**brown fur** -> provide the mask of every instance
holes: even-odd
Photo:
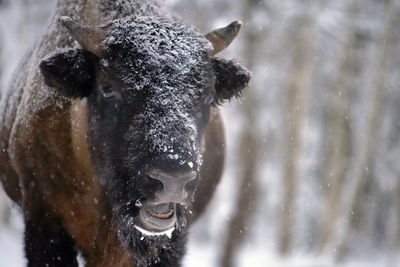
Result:
[[[10,93],[1,100],[9,102],[0,111],[0,161],[0,177],[7,193],[11,199],[23,208],[25,217],[40,221],[45,221],[45,225],[60,224],[74,240],[87,260],[87,266],[131,266],[133,261],[123,247],[111,225],[109,208],[103,201],[102,190],[92,166],[86,136],[87,117],[85,100],[69,100],[58,95],[44,84],[43,79],[38,70],[38,61],[55,48],[73,46],[73,41],[69,38],[52,38],[56,36],[67,36],[57,22],[60,15],[81,16],[83,24],[99,24],[104,18],[100,16],[94,19],[92,15],[86,17],[75,13],[73,8],[67,9],[60,1],[49,28],[34,52],[34,56],[27,59],[28,64],[22,64],[10,87]],[[212,107],[209,124],[206,131],[203,145],[205,149],[203,157],[204,163],[201,170],[202,180],[196,194],[191,221],[195,220],[206,207],[222,174],[224,155],[224,138],[221,118],[217,109]],[[84,1],[82,4],[93,5],[93,1]],[[80,11],[89,9],[81,7]]]
[[[210,121],[206,129],[203,141],[203,149],[202,153],[203,157],[203,164],[200,171],[201,180],[195,194],[195,201],[193,205],[193,216],[190,220],[195,220],[203,212],[210,200],[222,176],[224,166],[225,152],[225,140],[223,123],[221,115],[217,108],[213,107],[210,113]]]
[[[17,139],[12,150],[14,156],[11,162],[14,168],[2,169],[8,173],[18,173],[18,177],[15,175],[7,176],[8,185],[21,183],[23,195],[22,204],[24,210],[29,212],[31,217],[41,217],[45,208],[50,215],[50,222],[60,218],[63,226],[74,239],[88,260],[87,266],[131,266],[131,259],[122,246],[109,222],[110,218],[102,202],[101,189],[90,162],[89,153],[85,137],[86,129],[86,105],[85,100],[75,100],[64,109],[53,106],[43,110],[36,116],[29,129],[23,129],[31,134],[22,134],[26,139]],[[196,201],[193,208],[194,212],[192,220],[198,217],[208,202],[222,173],[223,151],[223,131],[219,112],[213,107],[209,125],[205,134],[205,146],[204,163],[201,173],[203,179],[196,194]],[[8,165],[1,161],[2,166]]]

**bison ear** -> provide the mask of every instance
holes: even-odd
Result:
[[[81,98],[86,97],[90,94],[95,82],[95,69],[93,63],[95,59],[94,55],[82,49],[63,49],[55,52],[44,58],[40,63],[40,69],[45,82],[48,86],[53,87],[60,91],[64,96],[75,98]]]
[[[215,89],[216,91],[215,104],[219,104],[224,102],[224,101],[233,97],[233,96],[238,97],[240,96],[243,90],[248,84],[251,77],[251,73],[244,67],[237,62],[220,58],[213,58],[212,61],[213,68],[216,76]]]

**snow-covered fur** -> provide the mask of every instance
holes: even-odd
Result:
[[[224,139],[222,122],[216,105],[226,99],[239,95],[250,79],[250,73],[237,62],[212,57],[212,47],[205,37],[192,27],[174,20],[160,1],[122,1],[70,0],[58,2],[55,14],[47,30],[38,45],[19,68],[7,94],[1,101],[0,122],[0,177],[9,196],[23,207],[26,227],[25,236],[25,249],[29,266],[75,266],[77,250],[81,251],[89,266],[179,266],[184,250],[187,228],[201,213],[209,201],[221,176],[224,158]],[[168,202],[176,202],[175,214],[177,218],[172,235],[147,235],[137,226],[144,226],[139,216],[147,203],[151,203],[166,185],[149,177],[148,172],[157,169],[173,175],[191,172],[196,174],[195,182],[179,185],[187,197],[184,201],[173,195]],[[69,15],[81,23],[99,26],[107,35],[99,45],[102,51],[101,56],[86,50],[76,43],[58,21],[61,15]]]
[[[167,237],[148,238],[140,240],[138,233],[132,229],[136,222],[135,216],[139,211],[135,205],[138,201],[145,202],[152,195],[140,181],[148,169],[163,169],[180,170],[192,168],[199,170],[200,162],[200,139],[207,125],[198,121],[208,121],[209,102],[204,106],[204,100],[210,93],[209,84],[213,74],[209,53],[212,48],[205,38],[191,27],[154,17],[141,17],[131,16],[113,22],[105,26],[108,36],[102,43],[104,57],[98,63],[99,72],[114,74],[112,78],[123,84],[118,92],[123,101],[116,99],[108,103],[103,102],[101,97],[95,91],[88,98],[89,107],[88,111],[89,117],[95,118],[89,123],[89,135],[96,151],[93,153],[101,183],[105,184],[106,197],[109,201],[115,213],[119,237],[123,244],[134,254],[138,254],[138,248],[146,247],[141,252],[146,255],[151,252],[152,257],[142,257],[143,260],[158,258],[161,246],[168,250],[171,245]],[[183,210],[178,206],[178,220],[174,234],[181,235],[182,224],[186,224],[186,216],[182,216]],[[170,254],[179,253],[175,248]],[[107,149],[101,144],[107,143]],[[105,83],[99,80],[98,84]]]

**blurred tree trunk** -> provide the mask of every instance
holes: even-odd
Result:
[[[354,223],[357,216],[353,216],[358,213],[362,204],[361,200],[363,196],[362,192],[365,185],[369,163],[370,163],[376,135],[376,130],[379,125],[379,121],[382,111],[382,104],[385,87],[385,82],[386,62],[388,58],[388,42],[393,34],[395,28],[394,19],[395,14],[392,0],[386,0],[386,9],[383,27],[383,33],[379,41],[378,47],[379,51],[375,60],[375,65],[374,70],[376,70],[371,91],[366,109],[365,121],[360,136],[356,141],[356,151],[353,169],[351,170],[349,178],[353,179],[345,194],[346,199],[342,206],[344,211],[345,216],[338,242],[338,250],[337,259],[341,260],[346,256],[348,249],[350,231]]]
[[[396,176],[398,176],[398,181],[397,188],[395,196],[395,204],[397,219],[397,228],[394,234],[393,243],[393,251],[398,251],[400,247],[400,173]]]
[[[397,187],[395,193],[392,197],[393,197],[393,205],[396,218],[395,222],[395,226],[392,233],[391,234],[389,242],[390,242],[390,250],[388,254],[388,259],[387,266],[399,266],[400,262],[398,255],[400,248],[400,173],[398,173],[397,176],[398,178],[397,183]]]
[[[235,259],[234,258],[237,253],[238,248],[242,246],[243,241],[247,239],[251,228],[253,214],[258,196],[257,185],[257,176],[258,172],[260,143],[259,129],[256,122],[257,100],[251,88],[247,88],[244,94],[245,98],[244,102],[241,106],[241,110],[245,117],[244,120],[243,130],[240,136],[238,155],[239,163],[237,169],[239,170],[237,195],[235,196],[236,202],[234,206],[234,210],[228,228],[226,238],[223,248],[220,265],[223,267],[230,267],[234,266]],[[245,23],[243,31],[242,38],[244,38],[244,54],[246,61],[246,66],[251,70],[255,64],[254,59],[254,52],[257,51],[256,47],[261,37],[257,33],[255,27],[252,23]],[[252,13],[259,5],[259,1],[255,0],[247,0],[244,4],[243,13],[243,17],[250,18]]]
[[[0,226],[7,222],[8,218],[9,210],[5,197],[6,198],[4,190],[0,182]],[[4,42],[1,30],[0,32],[0,85],[1,87],[3,76],[2,78],[3,72],[3,64],[5,64],[3,57],[3,47],[2,47]],[[1,101],[3,88],[0,87],[0,103]],[[0,8],[4,8],[3,4],[5,2],[0,0]]]
[[[28,45],[31,44],[27,30],[28,26],[26,22],[31,20],[31,18],[29,10],[29,0],[19,0],[20,2],[20,7],[21,19],[19,19],[18,24],[18,31],[19,35],[18,37],[20,42],[21,48],[21,52],[22,50],[24,54],[28,48]]]
[[[239,177],[240,181],[238,189],[237,201],[234,206],[233,215],[228,226],[227,236],[226,239],[221,260],[221,267],[230,267],[234,266],[235,259],[234,258],[238,249],[248,237],[251,226],[251,221],[253,210],[256,209],[255,204],[257,196],[257,189],[256,180],[258,160],[259,144],[258,139],[252,127],[246,127],[241,137],[241,142],[239,152],[239,156],[241,160],[240,168],[243,171]]]
[[[351,92],[352,87],[350,79],[356,76],[358,68],[356,58],[356,51],[358,43],[357,36],[357,31],[352,24],[349,31],[345,38],[344,44],[338,58],[339,60],[335,74],[328,91],[329,97],[325,103],[323,124],[324,134],[324,144],[323,157],[326,162],[321,173],[325,176],[323,180],[326,187],[326,200],[325,207],[323,211],[320,237],[319,250],[326,250],[335,232],[335,226],[341,195],[341,191],[350,157],[350,133],[349,120],[352,95]],[[348,17],[350,20],[356,16],[358,9],[358,0],[353,0],[348,2],[347,11]]]
[[[301,133],[304,125],[307,107],[307,99],[309,92],[311,80],[312,67],[311,46],[311,25],[309,17],[301,17],[295,18],[291,33],[293,37],[289,42],[295,45],[292,64],[288,71],[288,77],[287,98],[282,112],[286,113],[282,124],[282,133],[287,134],[284,147],[284,155],[282,189],[282,197],[278,221],[279,228],[278,233],[278,239],[279,253],[286,254],[290,252],[294,237],[293,236],[295,212],[295,198],[299,173],[299,167],[301,144]]]

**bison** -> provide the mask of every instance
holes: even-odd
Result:
[[[238,21],[204,35],[171,14],[160,1],[65,0],[57,2],[56,9],[49,26],[37,45],[27,55],[17,69],[9,87],[2,96],[0,110],[0,176],[7,195],[22,208],[25,225],[24,243],[28,266],[77,266],[77,253],[81,253],[87,266],[179,266],[183,254],[188,226],[201,214],[209,201],[221,176],[224,159],[224,132],[218,105],[240,94],[249,82],[250,73],[237,62],[216,57],[216,53],[228,46],[238,32],[242,23]]]

